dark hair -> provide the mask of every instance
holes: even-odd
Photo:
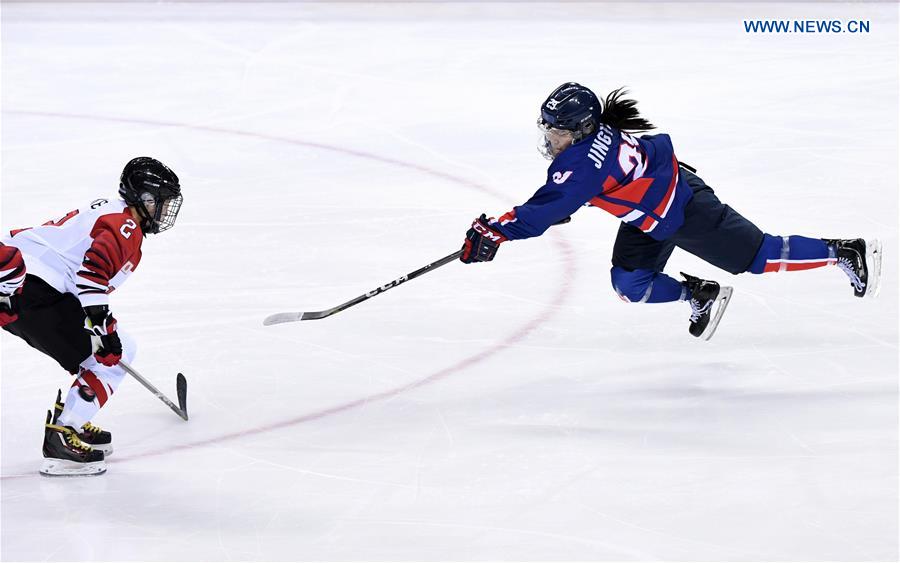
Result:
[[[622,86],[608,94],[604,103],[600,121],[615,128],[629,132],[636,132],[650,130],[656,127],[640,115],[636,107],[636,101],[629,99],[620,98],[628,92]]]

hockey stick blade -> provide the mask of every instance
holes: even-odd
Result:
[[[292,312],[287,312],[285,313],[279,313],[268,316],[263,322],[264,326],[268,326],[277,324],[293,322],[301,320],[304,313]]]
[[[186,378],[182,373],[178,373],[176,379],[176,387],[178,403],[183,415],[183,420],[188,420],[187,405],[186,406],[187,385]]]

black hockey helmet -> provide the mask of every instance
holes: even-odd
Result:
[[[173,171],[156,159],[149,157],[137,157],[128,162],[123,169],[120,179],[119,194],[127,204],[137,209],[142,218],[141,229],[145,234],[158,233],[171,228],[174,224],[181,206],[183,198],[178,178]]]
[[[577,143],[593,133],[597,130],[602,112],[602,103],[591,90],[575,82],[567,82],[556,88],[548,97],[541,106],[541,114],[537,124],[542,130],[557,129],[571,132],[573,137],[573,144]]]

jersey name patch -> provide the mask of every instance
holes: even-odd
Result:
[[[603,123],[596,137],[592,143],[589,151],[588,156],[594,163],[595,168],[600,169],[602,166],[611,145],[613,138],[613,133],[610,127]]]

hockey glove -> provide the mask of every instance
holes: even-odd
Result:
[[[12,323],[19,319],[16,308],[15,296],[4,296],[0,295],[0,327]]]
[[[495,256],[500,244],[508,239],[496,229],[491,226],[491,220],[488,219],[485,214],[481,214],[481,216],[473,222],[466,234],[466,240],[463,246],[460,260],[465,263],[482,262],[492,261]]]
[[[96,305],[83,308],[86,314],[85,329],[93,335],[100,339],[100,348],[93,354],[96,360],[106,366],[113,366],[118,364],[122,355],[122,348],[120,339],[117,333],[117,322],[106,305]]]
[[[22,293],[26,277],[26,267],[22,256],[18,248],[0,243],[0,327],[16,321],[18,317],[16,303],[16,294]]]

